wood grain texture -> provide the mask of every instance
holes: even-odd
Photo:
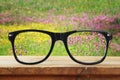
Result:
[[[56,57],[53,56],[49,58],[49,59],[42,63],[37,65],[24,65],[17,62],[16,61],[13,56],[1,56],[0,59],[0,80],[120,80],[120,57],[107,57],[104,62],[100,63],[102,64],[92,65],[83,65],[76,63],[73,61],[68,57],[64,56],[60,57],[56,56]]]

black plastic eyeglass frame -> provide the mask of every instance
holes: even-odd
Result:
[[[22,30],[11,32],[8,34],[8,37],[12,45],[13,53],[15,58],[19,63],[31,65],[33,64],[37,64],[42,62],[46,60],[50,55],[53,49],[54,45],[57,40],[59,40],[63,41],[65,47],[68,54],[72,60],[80,64],[89,65],[97,64],[103,62],[106,57],[108,49],[109,42],[112,38],[112,34],[109,33],[104,31],[92,30],[77,30],[66,32],[60,33],[56,33],[48,31],[40,30],[28,29],[30,30]],[[68,48],[67,41],[68,36],[74,33],[76,33],[77,32],[96,32],[101,34],[105,37],[106,41],[106,47],[103,57],[102,56],[101,60],[94,62],[89,63],[85,62],[82,62],[75,59],[71,54]],[[21,33],[25,33],[23,32],[38,32],[46,34],[50,36],[52,41],[51,48],[49,52],[48,53],[45,58],[37,62],[29,63],[23,62],[19,60],[15,52],[14,43],[16,36]]]

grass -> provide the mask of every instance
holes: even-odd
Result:
[[[10,11],[10,14],[17,17],[18,16],[46,16],[46,14],[53,14],[51,13],[56,14],[63,14],[67,15],[76,14],[87,13],[91,13],[95,15],[96,14],[109,14],[113,15],[115,14],[119,14],[120,6],[120,1],[118,0],[113,0],[115,1],[109,0],[59,0],[61,1],[57,0],[26,0],[28,1],[22,0],[0,0],[0,12],[3,13],[9,13]]]
[[[51,26],[55,26],[56,25],[50,24],[43,24],[31,23],[33,24],[28,24],[24,25],[20,24],[22,25],[8,25],[10,26],[1,25],[0,27],[2,35],[1,33],[0,37],[2,37],[0,41],[0,46],[1,44],[0,49],[0,55],[12,55],[12,48],[10,42],[9,43],[8,39],[7,35],[8,37],[8,32],[19,30],[26,29],[42,29],[51,31],[56,32],[60,32],[64,29],[56,29],[56,27],[55,28]],[[53,51],[51,55],[60,55],[58,56],[62,55],[60,56],[64,55],[67,55],[67,53],[63,44],[64,43],[59,42],[58,41],[54,47]],[[32,52],[29,54],[34,55],[36,55],[35,52],[38,53],[40,53],[42,51],[43,53],[45,52],[44,49],[41,50],[40,46],[39,48],[38,48],[34,46],[32,46],[33,48],[31,49],[27,48],[27,51],[30,51],[27,53]],[[113,55],[111,56],[120,56],[119,53],[119,51],[115,51],[115,53],[113,49],[109,49],[108,54],[109,56]],[[48,44],[45,45],[43,42],[43,39],[42,41],[42,43],[40,40],[39,42],[38,39],[39,38],[35,38],[35,39],[32,37],[32,41],[36,41],[34,42],[38,41],[36,44],[37,45],[41,44],[45,46],[48,45]],[[88,51],[89,49],[88,50],[89,46],[87,49],[84,45],[79,48],[84,50],[84,51]],[[119,43],[119,39],[117,36],[114,40],[113,38],[113,42],[115,42]],[[76,46],[73,47],[72,45],[71,50],[75,51],[74,50],[76,49],[74,49]],[[25,45],[25,43],[24,43],[20,45]],[[29,42],[30,38],[29,40],[26,41]],[[24,54],[24,50],[23,48],[23,52]],[[47,39],[43,38],[45,40]],[[23,37],[26,38],[28,37]],[[35,35],[31,35],[33,36]],[[85,52],[81,52],[83,53]],[[31,44],[31,41],[30,42]]]
[[[71,17],[76,17],[74,16],[80,17],[83,15],[81,14],[87,13],[90,18],[100,15],[105,15],[112,16],[119,15],[120,11],[120,0],[80,0],[0,0],[0,15],[3,14],[4,14],[4,16],[0,16],[0,20],[4,20],[7,16],[8,18],[8,22],[2,23],[0,23],[0,55],[10,55],[12,54],[11,45],[9,41],[8,40],[8,32],[19,30],[28,29],[38,29],[56,32],[60,32],[69,31],[74,29],[78,29],[79,26],[79,25],[72,25],[74,24],[70,21]],[[67,55],[63,44],[61,43],[57,43],[57,45],[55,45],[52,55]],[[108,55],[119,56],[120,56],[120,51],[118,50],[113,50],[116,48],[111,48],[111,46],[108,52]],[[34,22],[29,22],[29,20],[26,24],[24,18],[26,17],[36,19],[37,17],[38,23]],[[114,37],[112,42],[116,43],[118,46],[120,43],[119,35],[118,37]],[[45,20],[45,21],[50,19],[52,21],[50,22],[39,22],[38,18],[39,19]],[[116,24],[120,24],[119,16],[116,22],[118,23]],[[85,27],[83,24],[82,28],[79,28],[80,29],[85,29]],[[83,46],[84,50],[88,50],[89,49],[85,49]],[[114,31],[117,30],[119,29],[114,29]],[[62,18],[66,17],[65,18],[65,19]],[[9,21],[10,18],[11,21]],[[74,22],[77,23],[77,22],[78,21]],[[80,26],[81,27],[81,24]]]
[[[55,30],[54,26],[53,28],[51,24],[43,24],[33,23],[29,23],[31,24],[22,25],[24,24],[18,25],[10,25],[8,26],[4,25],[0,25],[0,55],[11,55],[12,53],[11,49],[11,45],[8,39],[8,33],[14,31],[18,30],[31,29],[40,29],[45,30],[52,31],[56,32],[58,30]]]

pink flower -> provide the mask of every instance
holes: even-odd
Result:
[[[58,17],[59,20],[65,20],[66,16],[60,15]]]
[[[71,21],[78,22],[80,19],[77,17],[73,17],[72,16]]]

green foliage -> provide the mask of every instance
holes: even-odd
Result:
[[[52,31],[56,32],[61,31],[69,31],[74,29],[78,29],[77,27],[81,26],[79,22],[79,25],[72,25],[72,23],[70,20],[65,18],[63,21],[63,19],[58,20],[58,17],[53,17],[55,16],[62,15],[66,15],[61,17],[65,17],[70,18],[73,16],[73,17],[77,15],[78,18],[76,18],[74,19],[73,24],[76,23],[77,23],[77,19],[79,19],[79,16],[84,13],[87,13],[90,18],[92,18],[99,15],[103,15],[111,16],[118,15],[119,17],[120,9],[120,0],[0,0],[0,21],[4,20],[3,21],[3,23],[6,21],[5,25],[0,25],[0,55],[11,55],[12,53],[12,51],[10,43],[8,40],[8,32],[24,29],[39,29]],[[120,41],[119,36],[118,36],[113,39],[113,43],[117,43],[112,46],[117,46],[115,47],[110,47],[110,49],[108,53],[108,55],[112,55],[119,56],[120,50],[120,49],[116,49],[116,47],[120,47]],[[34,23],[34,20],[32,20],[33,22],[25,24],[24,19],[26,17],[30,18],[28,19],[41,18],[39,19],[45,18],[47,21],[49,18],[53,20],[56,23],[45,23],[45,24],[38,21],[40,23]],[[62,43],[58,43],[53,51],[53,55],[65,55],[67,54]],[[119,28],[120,21],[119,18],[115,19],[117,20],[116,23],[112,23],[112,25],[117,23]],[[120,29],[113,29],[114,31]],[[10,23],[12,25],[7,25]],[[109,20],[112,19],[111,17]],[[21,23],[22,21],[22,24],[18,24]],[[98,23],[101,24],[101,23],[102,22]],[[84,28],[86,27],[84,26],[83,26]],[[105,29],[104,26],[103,29]],[[100,17],[101,20],[101,16]],[[2,23],[1,21],[0,23]],[[97,22],[96,24],[98,24]],[[79,29],[81,29],[80,27]],[[118,30],[117,32],[119,32]],[[86,20],[86,17],[85,18]],[[67,24],[69,25],[66,25]],[[84,46],[83,47],[84,49]],[[114,53],[116,54],[113,54]]]
[[[94,13],[100,13],[98,14],[102,13],[109,14],[115,15],[113,14],[118,14],[120,9],[120,1],[118,0],[113,0],[115,1],[111,0],[0,0],[0,12],[5,13],[3,12],[8,13],[9,13],[10,11],[11,15],[18,16],[20,15],[25,16],[25,15],[36,16],[42,15],[47,16],[44,14],[51,12],[57,14],[67,14],[65,13],[73,14],[85,12]]]

